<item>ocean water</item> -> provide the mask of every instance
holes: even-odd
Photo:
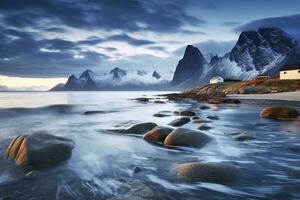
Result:
[[[259,113],[264,106],[271,105],[288,105],[300,110],[300,102],[262,101],[245,100],[239,105],[210,105],[210,109],[200,111],[199,106],[208,104],[188,100],[180,102],[168,102],[165,98],[166,104],[140,103],[129,99],[146,96],[156,98],[161,92],[35,92],[29,93],[14,92],[10,93],[0,93],[0,149],[1,153],[0,164],[0,198],[15,199],[64,199],[190,199],[296,199],[300,199],[300,121],[277,121],[260,118]],[[212,138],[211,142],[202,148],[167,148],[161,145],[154,145],[143,140],[141,135],[131,135],[117,134],[110,130],[121,127],[128,121],[155,122],[160,125],[166,125],[178,116],[173,116],[158,118],[152,115],[160,111],[172,111],[185,109],[194,110],[202,120],[211,115],[219,116],[219,120],[214,120],[208,125],[213,128],[204,132]],[[75,145],[70,159],[52,168],[43,170],[37,177],[27,178],[22,170],[16,167],[13,162],[5,158],[4,152],[12,137],[22,134],[32,134],[42,132],[74,139]],[[189,161],[229,163],[239,169],[240,175],[237,181],[229,185],[224,185],[208,183],[197,183],[191,184],[178,182],[169,172],[170,167],[175,164]],[[238,131],[247,131],[256,139],[242,142],[234,140],[228,135]],[[197,129],[198,124],[188,123],[183,128]],[[82,115],[87,111],[102,111],[94,115]],[[135,165],[142,170],[138,173],[132,173]],[[163,198],[152,198],[151,195],[163,195]]]

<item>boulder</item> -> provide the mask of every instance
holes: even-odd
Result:
[[[182,116],[194,116],[197,114],[195,112],[191,111],[181,111],[179,114]]]
[[[242,102],[240,100],[236,99],[225,99],[221,102],[224,104],[239,104]]]
[[[264,118],[277,119],[290,119],[297,118],[299,116],[299,112],[295,109],[287,107],[266,107],[260,112],[260,116]]]
[[[207,99],[207,103],[212,104],[221,104],[223,100],[222,98],[210,98],[212,99]]]
[[[179,115],[180,112],[178,111],[173,111],[173,115],[177,115],[175,116]]]
[[[157,126],[157,124],[152,122],[145,122],[143,123],[139,123],[135,124],[128,128],[124,130],[117,130],[117,132],[132,134],[144,134],[149,131],[153,129],[153,128]]]
[[[187,182],[205,182],[223,184],[228,184],[233,182],[237,180],[239,173],[237,169],[233,166],[225,164],[213,162],[204,163],[194,162],[190,162],[192,163],[177,164],[171,169],[171,173],[174,174],[178,181]]]
[[[210,109],[210,107],[208,106],[204,106],[206,105],[198,107],[203,110]]]
[[[144,134],[143,138],[148,141],[159,142],[164,142],[165,138],[175,129],[172,128],[159,126],[157,127],[156,127],[148,132]]]
[[[180,128],[178,128],[171,132],[166,138],[164,142],[165,145],[170,146],[177,146],[196,147],[201,147],[205,145],[210,139],[207,135],[201,132],[188,129]]]
[[[72,140],[66,138],[55,136],[48,134],[44,134],[40,133],[36,134],[20,136],[15,137],[10,143],[5,152],[6,156],[14,161],[16,165],[22,167],[27,171],[36,170],[47,168],[53,166],[58,163],[68,159],[71,155],[74,144]]]
[[[188,117],[182,117],[177,119],[176,119],[170,122],[169,125],[176,127],[182,126],[183,125],[191,121],[190,120]]]
[[[198,128],[198,130],[209,130],[213,127],[211,127],[205,124],[201,124]]]
[[[153,103],[158,104],[165,104],[165,102],[160,100],[156,100],[154,101],[153,102]]]
[[[194,116],[193,118],[192,116],[192,120],[198,120],[200,118],[198,116]]]

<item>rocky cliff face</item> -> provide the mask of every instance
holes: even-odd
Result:
[[[189,45],[183,58],[179,62],[176,69],[172,83],[181,89],[184,84],[184,88],[191,88],[202,83],[207,83],[212,76],[221,76],[225,79],[246,80],[254,79],[259,75],[270,75],[272,76],[278,74],[281,67],[287,63],[296,63],[300,61],[300,43],[279,28],[262,28],[256,31],[245,31],[241,33],[236,44],[230,52],[221,57],[216,55],[211,57],[211,59],[208,64],[199,50],[195,47]]]
[[[207,65],[207,62],[202,54],[199,50],[199,49],[189,44],[186,48],[183,58],[179,61],[174,74],[172,82],[172,85],[181,85],[185,86],[191,84],[187,82],[198,82],[199,77],[200,77],[203,72],[205,65]]]

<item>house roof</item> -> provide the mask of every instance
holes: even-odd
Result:
[[[288,64],[284,66],[280,69],[280,71],[291,70],[295,70],[300,69],[300,63],[290,63],[292,64]]]
[[[216,77],[212,77],[211,80],[214,79],[221,79],[219,78],[223,79],[223,78],[219,76],[214,76]]]

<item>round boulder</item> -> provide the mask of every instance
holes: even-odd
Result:
[[[190,120],[188,117],[182,117],[177,119],[176,119],[170,122],[169,125],[176,127],[182,126],[183,125],[191,121]]]
[[[143,122],[145,123],[141,123],[135,124],[127,129],[123,131],[120,132],[123,132],[131,134],[144,134],[149,131],[153,129],[153,128],[157,126],[157,124],[152,122]]]
[[[42,169],[47,168],[53,166],[58,163],[68,159],[71,155],[74,144],[72,140],[65,138],[51,135],[47,134],[43,134],[39,133],[40,134],[34,134],[27,136],[28,135],[22,136],[18,136],[12,140],[6,150],[6,156],[14,161],[16,165],[21,167],[28,171]]]
[[[204,163],[194,162],[190,162],[192,163],[177,164],[171,169],[171,173],[174,174],[177,179],[178,180],[184,182],[205,182],[223,184],[228,184],[233,182],[238,179],[239,174],[238,170],[233,166],[225,164],[213,162]]]
[[[198,130],[209,130],[213,127],[211,127],[205,124],[201,124],[198,128]]]
[[[264,118],[277,119],[290,119],[297,118],[299,116],[299,112],[295,109],[287,107],[266,107],[260,112],[260,116]]]
[[[156,127],[148,132],[144,134],[143,138],[148,141],[159,142],[164,142],[165,138],[175,129],[172,128],[159,126],[157,127]]]
[[[178,128],[171,132],[166,138],[164,142],[165,145],[170,146],[176,146],[195,147],[201,147],[205,145],[210,139],[207,135],[201,132],[188,129],[180,128]]]
[[[195,112],[191,111],[181,111],[179,114],[182,116],[194,116],[197,114]]]

